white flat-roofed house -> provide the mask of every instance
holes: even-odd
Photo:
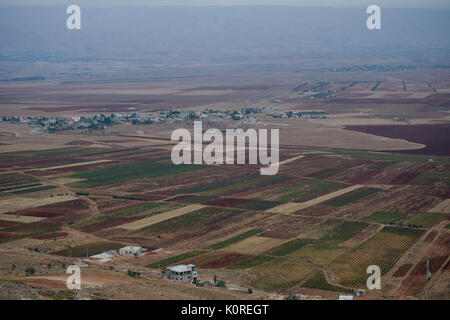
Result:
[[[178,265],[170,267],[167,267],[166,272],[167,279],[172,280],[191,283],[196,283],[197,281],[197,273],[195,269],[195,265],[190,264],[184,265],[185,264],[181,265]]]
[[[146,252],[146,249],[145,249],[140,246],[128,246],[118,249],[119,255],[129,255],[138,256]]]

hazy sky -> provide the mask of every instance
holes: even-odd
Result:
[[[372,4],[376,4],[382,7],[413,8],[450,8],[450,0],[0,0],[0,4],[4,4],[15,5],[19,4],[24,5],[33,5],[44,4],[51,5],[57,4],[64,5],[68,4],[87,5],[148,5],[152,6],[171,5],[188,5],[199,6],[212,5],[216,6],[243,5],[278,5],[301,6],[322,6],[345,7],[366,7]]]

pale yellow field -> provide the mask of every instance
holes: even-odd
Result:
[[[266,210],[268,212],[278,213],[285,214],[289,214],[318,204],[329,200],[350,192],[359,189],[363,187],[362,185],[356,185],[331,193],[325,195],[302,203],[291,203],[293,202],[288,203]]]
[[[4,199],[0,199],[0,213],[3,213],[13,211],[21,210],[29,208],[47,205],[55,203],[69,201],[77,198],[70,196],[55,196],[57,197],[35,198],[27,198],[17,197]]]
[[[173,210],[154,216],[146,218],[129,223],[119,226],[121,228],[126,229],[135,230],[150,226],[157,223],[176,217],[180,216],[199,209],[203,208],[205,206],[196,204],[195,205],[191,205]]]
[[[234,244],[226,248],[226,251],[231,251],[246,254],[259,254],[279,245],[283,243],[285,240],[259,236],[254,236]]]
[[[0,214],[0,220],[2,220],[18,222],[26,223],[35,222],[45,219],[45,218],[36,217],[30,216],[22,216],[14,215]]]
[[[428,210],[428,212],[433,213],[450,213],[450,199],[446,199],[434,207]]]

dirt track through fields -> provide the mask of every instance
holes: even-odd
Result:
[[[266,210],[266,212],[278,213],[283,214],[289,214],[318,204],[324,202],[342,195],[353,191],[359,189],[363,187],[362,185],[355,185],[350,187],[330,193],[320,197],[301,203],[293,203],[291,202]]]
[[[180,216],[205,207],[206,206],[195,204],[173,210],[160,214],[139,220],[119,226],[121,228],[126,229],[135,230],[150,226],[157,223],[173,218]]]
[[[109,162],[113,160],[108,160],[104,159],[106,160],[98,160],[85,162],[81,162],[63,165],[55,166],[52,167],[38,168],[35,170],[44,171],[56,169],[67,168],[72,167],[83,166],[100,163]]]

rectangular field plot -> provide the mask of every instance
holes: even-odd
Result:
[[[207,251],[199,250],[195,250],[197,251],[192,251],[175,256],[165,259],[157,261],[146,266],[147,267],[155,269],[159,269],[164,268],[173,264],[178,263],[183,261],[197,256],[202,254],[206,252]]]
[[[444,220],[447,216],[442,214],[432,213],[426,213],[422,214],[419,214],[413,217],[404,223],[407,225],[414,225],[420,227],[430,228]]]
[[[288,214],[293,213],[300,210],[308,208],[313,206],[330,200],[343,195],[354,191],[363,187],[360,185],[355,185],[350,187],[333,192],[316,198],[311,200],[300,203],[289,202],[273,208],[266,210],[275,213]]]
[[[363,221],[373,222],[377,223],[388,224],[392,223],[400,219],[401,218],[406,216],[406,214],[399,212],[385,212],[379,211],[381,212],[375,212],[368,216],[361,219]]]
[[[329,283],[326,278],[322,270],[317,270],[307,281],[302,284],[302,287],[317,289],[323,290],[340,292],[349,293],[353,293],[354,291],[353,289],[349,289],[344,287],[334,285]]]
[[[310,244],[292,252],[287,255],[288,258],[301,259],[305,259],[315,264],[320,265],[325,265],[329,263],[336,258],[347,251],[349,249],[345,248],[336,246],[326,245]]]
[[[151,234],[156,232],[169,231],[173,232],[184,231],[197,227],[198,229],[219,221],[227,219],[227,218],[243,212],[244,211],[239,211],[222,208],[212,207],[204,207],[200,205],[189,205],[189,206],[178,209],[150,218],[145,223],[144,227],[141,227],[140,221],[133,225],[133,228],[140,229],[138,233],[147,234]]]
[[[341,197],[329,203],[330,205],[338,207],[346,205],[371,195],[382,190],[383,189],[371,188],[367,188],[362,190],[354,192],[348,195],[344,196]]]
[[[79,228],[114,218],[123,217],[129,217],[138,215],[142,215],[142,218],[149,216],[153,216],[159,214],[163,212],[172,210],[180,207],[181,205],[169,203],[159,202],[150,202],[145,204],[133,207],[127,208],[114,212],[98,216],[81,222],[74,226]]]
[[[317,239],[321,238],[326,235],[329,231],[341,224],[342,224],[342,220],[336,219],[328,219],[325,221],[317,224],[312,227],[300,235],[300,237],[304,238],[313,239]]]
[[[346,186],[339,183],[316,179],[309,179],[291,184],[278,188],[262,193],[262,197],[269,197],[274,198],[274,200],[285,202],[297,202],[304,201],[319,194],[326,193],[340,188],[341,187]]]
[[[215,250],[224,248],[229,246],[233,244],[244,240],[264,231],[265,230],[259,229],[253,229],[223,241],[217,243],[211,246],[210,245],[210,249],[215,249]]]
[[[252,268],[249,273],[251,278],[251,283],[253,287],[270,292],[277,291],[285,292],[289,289],[297,285],[311,273],[315,270],[314,266],[307,263],[290,261],[282,258],[278,258]]]
[[[161,160],[153,160],[141,162],[131,163],[120,165],[89,170],[76,173],[69,176],[73,178],[86,179],[83,181],[72,183],[68,186],[75,188],[89,188],[116,183],[138,179],[162,177],[162,176],[175,175],[194,170],[199,170],[204,168],[207,166],[199,165],[177,165]]]
[[[58,187],[54,186],[48,185],[50,186],[39,186],[37,187],[20,190],[14,191],[10,193],[14,194],[23,194],[36,192],[41,191],[49,190],[57,188]]]
[[[236,243],[226,248],[226,251],[239,252],[237,253],[248,254],[253,255],[260,254],[275,247],[280,245],[284,240],[274,238],[259,236],[254,236],[241,241]]]
[[[239,253],[231,252],[227,252],[217,251],[215,252],[209,252],[198,256],[193,258],[186,261],[186,263],[190,263],[195,265],[201,268],[209,269],[224,268],[241,262],[249,259],[254,256]]]
[[[318,244],[327,245],[336,245],[341,243],[353,237],[367,226],[367,223],[361,222],[346,221],[335,229],[317,241]]]
[[[247,269],[255,267],[266,263],[275,260],[276,258],[270,256],[260,255],[250,259],[228,267],[230,269]]]
[[[394,265],[398,260],[423,234],[423,230],[391,227],[385,227],[372,237],[335,260],[330,267],[337,277],[339,283],[345,286],[356,288],[357,287],[364,287],[368,276],[366,272],[367,267],[371,265],[376,265],[380,267],[382,274],[386,274]]]
[[[266,254],[276,256],[282,256],[287,255],[292,252],[295,251],[311,242],[313,240],[307,239],[302,239],[298,238],[285,243],[279,246],[268,251]]]
[[[187,194],[198,193],[202,195],[213,196],[221,196],[233,194],[253,190],[270,185],[293,179],[292,177],[282,176],[261,176],[258,174],[253,174],[224,180],[177,191],[178,194],[183,193]]]
[[[272,208],[281,204],[281,202],[276,201],[256,200],[252,200],[245,203],[239,205],[236,207],[243,209],[260,211],[264,211]]]
[[[122,225],[121,228],[135,230],[144,228],[149,227],[153,225],[161,223],[166,220],[173,219],[187,214],[193,211],[199,210],[204,206],[195,204],[194,205],[190,205],[180,208],[179,208],[157,215],[142,219],[137,221]]]

